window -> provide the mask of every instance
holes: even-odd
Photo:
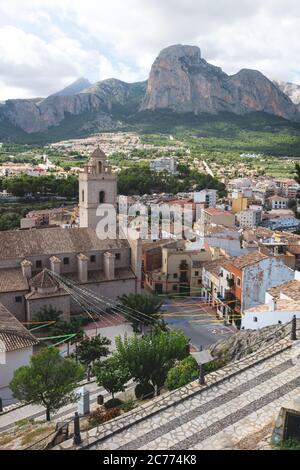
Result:
[[[236,280],[237,286],[241,286],[241,280],[238,276],[237,278],[237,282]]]
[[[36,268],[38,269],[42,268],[42,261],[41,260],[37,260],[36,263]]]
[[[102,173],[102,162],[98,162],[98,169],[99,173]]]
[[[18,303],[22,303],[22,296],[16,296],[15,298],[15,302]]]
[[[90,261],[91,263],[95,263],[96,261],[96,255],[91,255],[90,257]]]
[[[201,281],[202,280],[198,279],[198,285],[201,285]]]
[[[116,260],[120,260],[121,258],[121,254],[120,253],[116,253],[115,258]]]
[[[195,271],[195,276],[198,277],[199,275],[199,271]]]
[[[82,202],[86,201],[85,200],[85,193],[83,189],[82,191]]]
[[[177,291],[177,285],[173,285],[173,291]]]
[[[176,273],[174,273],[173,276],[174,279],[177,279],[178,278],[178,274]]]
[[[65,265],[69,265],[69,259],[70,258],[66,257],[64,258],[63,259],[63,264]]]
[[[102,204],[105,202],[105,193],[104,191],[100,191],[99,196],[99,203]]]
[[[257,317],[253,317],[253,320],[256,324],[258,322],[258,318]]]

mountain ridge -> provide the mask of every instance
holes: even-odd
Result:
[[[53,128],[61,126],[60,132],[63,136],[63,127],[66,121],[80,124],[80,128],[74,128],[74,133],[80,133],[88,129],[96,131],[112,129],[119,125],[120,121],[125,122],[132,116],[138,117],[139,113],[157,111],[165,109],[178,114],[191,113],[197,115],[205,113],[212,114],[227,112],[239,115],[255,112],[263,112],[290,120],[299,120],[300,110],[278,84],[265,77],[261,72],[245,68],[233,75],[227,75],[220,67],[210,64],[203,58],[199,47],[186,45],[173,45],[162,50],[152,65],[148,81],[129,83],[113,78],[91,84],[86,78],[81,78],[62,90],[45,98],[21,99],[11,99],[0,104],[0,135],[1,139],[1,122],[6,131],[5,137],[10,138],[13,128],[27,134],[41,133],[45,135]]]

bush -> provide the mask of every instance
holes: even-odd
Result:
[[[188,357],[181,361],[178,365],[168,371],[166,382],[166,385],[169,390],[174,390],[179,388],[197,379],[199,375],[199,368],[196,360],[192,356],[188,356]]]
[[[146,384],[137,384],[137,386],[135,388],[135,392],[136,398],[140,400],[153,398],[155,394],[155,390],[153,386],[149,383],[144,383]]]
[[[113,398],[104,403],[104,407],[107,409],[118,408],[116,407],[121,407],[123,403],[123,401],[117,398]]]
[[[113,408],[106,411],[102,411],[104,410],[100,408],[98,408],[90,414],[89,419],[89,424],[93,426],[98,426],[96,425],[102,424],[111,420],[121,415],[121,410],[118,408]]]
[[[219,359],[218,360],[214,360],[210,362],[205,364],[204,367],[205,373],[208,373],[213,372],[219,369],[225,365],[225,363],[223,360]]]
[[[137,406],[134,400],[133,399],[129,399],[129,400],[123,402],[121,406],[122,409],[125,413],[130,411],[134,409]]]

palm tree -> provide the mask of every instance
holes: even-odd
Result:
[[[130,294],[119,297],[120,307],[125,318],[129,321],[132,326],[135,333],[140,333],[144,332],[145,327],[151,325],[155,325],[161,319],[160,311],[162,304],[162,302],[160,298],[156,296],[151,296],[139,294]]]

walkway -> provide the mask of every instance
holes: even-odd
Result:
[[[276,418],[281,406],[300,394],[300,362],[294,359],[299,353],[299,341],[290,348],[276,354],[208,388],[193,394],[175,402],[173,406],[165,408],[141,421],[136,420],[131,426],[98,441],[91,445],[91,440],[89,449],[126,450],[146,449],[150,450],[185,449],[235,449],[239,441],[260,431]]]

